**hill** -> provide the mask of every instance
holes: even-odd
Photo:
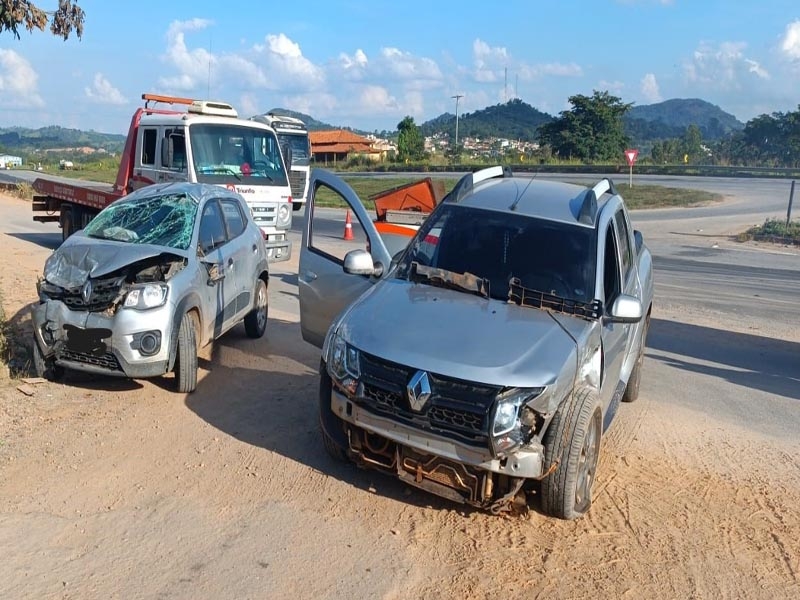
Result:
[[[506,103],[490,106],[474,112],[459,115],[458,125],[459,129],[459,138],[468,137],[486,138],[491,137],[499,137],[532,142],[536,141],[537,131],[540,126],[551,121],[553,117],[540,111],[519,99],[514,99]],[[438,133],[450,135],[454,135],[455,129],[455,114],[445,113],[420,125],[421,133],[426,136],[432,136]]]
[[[681,137],[689,125],[694,124],[698,126],[704,139],[717,140],[744,128],[744,124],[734,117],[717,106],[701,99],[672,99],[658,103],[632,107],[624,118],[626,134],[636,141],[645,141]]]
[[[102,149],[110,153],[121,152],[127,136],[118,134],[109,134],[65,128],[57,126],[49,126],[37,129],[31,129],[18,127],[0,128],[0,145],[6,152],[21,154],[29,153],[39,150],[54,150],[82,148]]]

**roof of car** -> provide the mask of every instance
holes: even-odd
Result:
[[[589,227],[593,227],[595,223],[595,216],[602,210],[602,206],[611,198],[611,194],[602,194],[596,198],[597,208],[589,223],[580,216],[589,188],[579,185],[537,179],[533,177],[514,176],[488,179],[477,184],[467,193],[458,200],[459,205],[506,212],[514,212],[518,214]]]
[[[129,197],[135,194],[137,198],[146,198],[160,195],[173,194],[184,194],[201,201],[211,197],[228,197],[241,198],[237,193],[224,187],[205,183],[183,182],[172,182],[168,183],[155,184],[141,188],[127,197]]]

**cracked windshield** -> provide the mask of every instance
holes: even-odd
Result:
[[[87,225],[84,231],[88,237],[140,244],[150,244],[163,246],[175,249],[186,250],[190,246],[198,204],[196,200],[184,194],[175,194],[141,199],[118,201],[104,210]]]
[[[215,184],[235,184],[244,182],[261,185],[286,186],[287,182],[280,148],[274,134],[266,130],[262,131],[244,127],[225,125],[198,124],[192,126],[190,138],[194,166],[199,182]]]

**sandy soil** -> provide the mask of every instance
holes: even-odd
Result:
[[[624,406],[605,440],[592,512],[577,522],[553,521],[533,512],[522,518],[503,518],[468,510],[405,487],[391,479],[329,461],[318,438],[315,409],[317,350],[301,341],[296,321],[271,317],[267,339],[253,342],[237,329],[204,355],[199,391],[187,397],[170,392],[167,381],[125,382],[72,375],[64,384],[34,383],[31,397],[19,392],[20,379],[3,382],[0,394],[0,598],[585,598],[800,598],[800,446],[796,439],[767,435],[693,407],[668,401],[686,383],[667,365],[647,361],[640,401]],[[18,332],[30,326],[25,306],[35,299],[35,282],[48,251],[12,236],[2,236],[2,255],[10,268],[0,269],[0,289],[7,318]],[[693,316],[668,307],[658,317],[691,320]],[[719,394],[709,376],[697,394]],[[698,321],[708,324],[708,315],[696,315]]]

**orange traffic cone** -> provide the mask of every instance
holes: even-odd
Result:
[[[353,234],[351,218],[349,208],[346,214],[345,227],[344,232],[343,239],[349,241],[355,239]]]

